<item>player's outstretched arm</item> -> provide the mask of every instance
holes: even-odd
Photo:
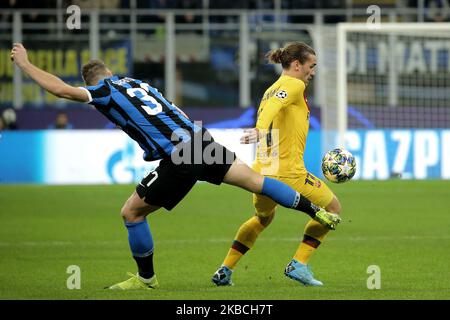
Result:
[[[27,74],[37,83],[43,88],[54,95],[58,97],[81,102],[88,102],[89,98],[86,91],[77,87],[73,87],[67,84],[59,78],[33,65],[28,59],[27,51],[21,43],[14,43],[11,53],[11,58],[21,70]]]

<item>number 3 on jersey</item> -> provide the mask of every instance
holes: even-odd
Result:
[[[149,85],[146,83],[140,83],[141,88],[131,88],[127,89],[127,94],[131,97],[138,97],[141,101],[150,102],[154,105],[154,107],[150,107],[146,105],[141,105],[142,108],[150,115],[155,115],[161,112],[162,112],[162,107],[160,103],[153,97],[147,94],[150,90]]]

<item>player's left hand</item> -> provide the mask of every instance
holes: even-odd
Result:
[[[248,144],[257,143],[259,140],[259,132],[257,128],[253,128],[251,129],[245,129],[244,132],[243,136],[240,139],[241,144]]]
[[[11,52],[10,57],[20,68],[28,63],[29,63],[28,58],[27,52],[23,45],[20,43],[14,43]]]

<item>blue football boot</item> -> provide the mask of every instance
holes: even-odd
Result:
[[[223,265],[215,272],[215,273],[212,278],[212,282],[218,286],[229,286],[233,285],[232,281],[231,280],[231,276],[233,271],[229,268]]]
[[[304,286],[322,286],[323,284],[322,282],[315,279],[308,265],[303,264],[294,259],[293,258],[290,263],[286,266],[284,274],[291,279],[301,282]]]

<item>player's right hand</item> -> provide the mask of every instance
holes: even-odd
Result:
[[[19,67],[21,67],[28,63],[28,57],[27,52],[23,45],[20,43],[14,43],[11,52],[10,56],[11,60],[15,62]]]
[[[251,129],[245,129],[244,132],[243,136],[240,139],[241,144],[248,144],[257,143],[259,140],[259,132],[257,128],[253,128]]]

